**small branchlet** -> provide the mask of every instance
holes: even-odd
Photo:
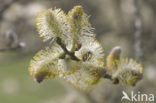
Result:
[[[72,53],[68,51],[65,45],[64,45],[59,37],[57,37],[56,40],[57,44],[59,44],[64,51],[64,52],[70,56],[72,60],[81,61],[75,56],[74,52]]]
[[[12,51],[25,48],[26,46],[27,45],[23,42],[19,42],[19,39],[17,35],[13,30],[9,30],[4,36],[6,37],[4,38],[5,40],[6,47],[5,48],[1,48],[0,51],[0,52],[11,51]]]
[[[107,68],[102,68],[102,71],[98,72],[101,77],[102,78],[107,79],[111,81],[112,81],[113,84],[118,84],[119,82],[118,78],[113,78],[111,74],[109,74]]]

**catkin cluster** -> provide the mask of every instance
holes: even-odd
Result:
[[[104,51],[100,43],[96,40],[96,36],[92,27],[88,20],[89,18],[87,14],[83,10],[81,6],[76,6],[66,14],[60,9],[52,9],[44,10],[38,13],[36,20],[36,26],[40,36],[43,38],[43,41],[50,41],[50,45],[43,50],[39,51],[33,58],[30,62],[29,69],[30,74],[34,77],[37,82],[41,82],[45,79],[52,78],[56,78],[64,80],[70,83],[76,87],[84,90],[89,89],[99,81],[107,71],[112,75],[112,79],[118,79],[121,84],[127,84],[134,85],[142,76],[142,67],[133,60],[121,59],[120,56],[120,48],[114,48],[107,58],[107,62],[105,66],[104,59]]]

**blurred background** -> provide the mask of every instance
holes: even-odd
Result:
[[[130,94],[131,90],[137,93],[139,91],[144,94],[153,94],[156,96],[156,41],[156,0],[0,0],[0,102],[3,103],[121,103],[122,92],[123,90]],[[95,33],[97,34],[97,38],[102,44],[105,51],[105,55],[107,56],[111,49],[115,46],[120,46],[122,49],[122,56],[125,57],[134,58],[143,65],[144,69],[144,78],[134,87],[118,85],[113,85],[109,80],[101,79],[100,81],[89,94],[83,92],[76,89],[63,81],[55,79],[56,80],[45,80],[43,83],[39,84],[35,82],[28,72],[28,68],[29,62],[36,52],[44,48],[47,43],[43,43],[41,38],[39,38],[35,26],[34,20],[38,12],[44,9],[53,8],[62,8],[66,13],[76,5],[82,5],[84,10],[90,17],[90,21],[92,25],[95,29]],[[122,103],[129,103],[126,101],[122,101]]]

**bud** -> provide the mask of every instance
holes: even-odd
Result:
[[[18,38],[16,33],[12,30],[10,30],[6,33],[5,37],[7,46],[11,48],[15,47],[16,45],[17,47],[18,42]]]
[[[112,72],[116,72],[118,65],[118,63],[120,60],[121,48],[118,46],[117,46],[113,48],[107,58],[107,62],[106,60],[107,64],[107,68],[110,72],[114,73]]]

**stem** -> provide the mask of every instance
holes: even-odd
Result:
[[[5,48],[0,49],[0,52],[3,52],[15,50],[21,48],[20,46],[15,46],[17,47]]]
[[[104,67],[103,72],[99,72],[101,76],[102,77],[106,79],[108,79],[114,83],[112,84],[118,84],[119,82],[118,78],[113,78],[112,75],[111,75],[107,73],[107,69],[105,68]]]
[[[56,39],[57,44],[61,46],[61,47],[64,51],[64,52],[70,56],[71,58],[72,59],[77,61],[81,61],[74,55],[74,51],[73,53],[69,52],[64,44],[64,42],[63,44],[61,40],[58,36]],[[106,68],[102,69],[104,70],[98,72],[97,70],[97,72],[102,76],[100,77],[104,77],[103,78],[111,80],[113,83],[114,84],[118,84],[119,82],[120,81],[116,78],[112,78],[112,76],[113,75],[107,74]]]
[[[57,44],[59,44],[66,54],[68,54],[71,58],[72,59],[77,61],[81,61],[74,55],[74,52],[72,53],[68,51],[65,45],[64,45],[59,37],[58,36],[56,40]]]
[[[4,52],[10,50],[9,48],[2,48],[4,49],[0,49],[0,52]]]

